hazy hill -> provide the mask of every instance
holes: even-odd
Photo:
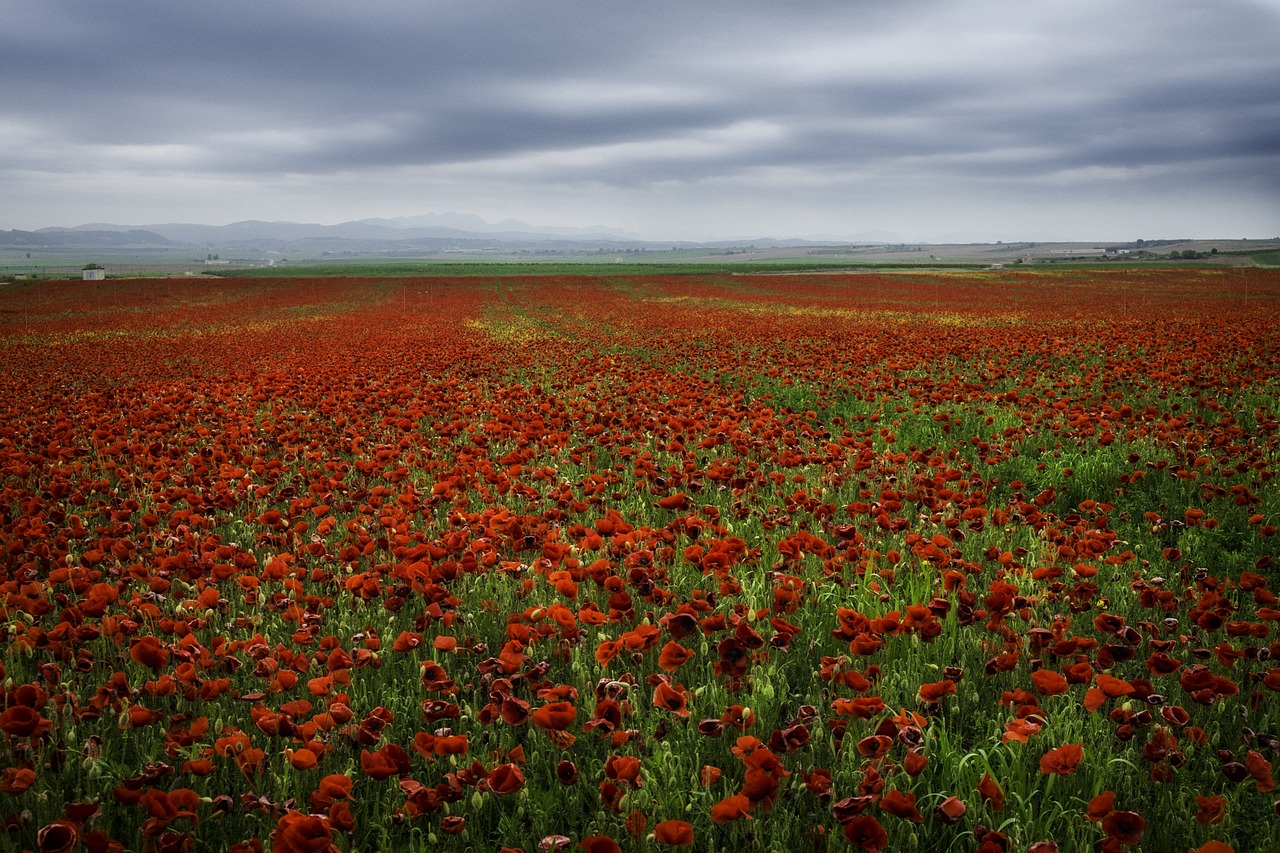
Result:
[[[115,229],[105,227],[100,230],[91,230],[56,228],[47,228],[36,231],[0,231],[0,247],[23,249],[138,248],[170,248],[180,245],[172,240],[150,230],[134,229]]]

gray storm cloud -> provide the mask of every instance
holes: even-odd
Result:
[[[127,1],[108,4],[62,2],[18,5],[0,36],[0,189],[8,199],[0,226],[25,228],[90,221],[225,221],[249,217],[333,220],[454,210],[560,224],[609,223],[660,238],[896,230],[914,239],[957,228],[1012,234],[1018,227],[1079,239],[1174,232],[1180,236],[1274,236],[1280,213],[1280,9],[1263,2],[1009,3],[1005,2],[608,4],[223,2],[202,5]]]

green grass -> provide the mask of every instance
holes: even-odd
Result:
[[[359,261],[337,263],[305,263],[237,269],[221,268],[205,272],[222,277],[415,276],[469,277],[515,276],[574,276],[694,275],[805,272],[820,272],[859,269],[875,270],[920,269],[928,267],[984,270],[988,265],[934,261],[927,264],[844,261],[774,260],[730,262],[708,261],[617,263],[585,259],[581,261],[550,260],[546,261],[485,261],[469,262],[430,261],[408,262]]]

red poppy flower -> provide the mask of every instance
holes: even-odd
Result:
[[[610,662],[618,655],[622,648],[622,642],[619,640],[605,640],[600,642],[594,656],[598,664],[603,667],[607,667]]]
[[[159,670],[165,666],[169,659],[169,652],[155,636],[145,636],[133,641],[130,650],[130,656],[134,661],[155,671]]]
[[[669,711],[682,718],[688,718],[691,713],[687,707],[687,695],[683,687],[679,686],[674,687],[665,681],[659,683],[655,689],[652,700],[654,707]]]
[[[185,760],[182,764],[182,772],[194,776],[203,776],[212,775],[216,768],[211,760],[207,759],[197,759],[193,760]]]
[[[463,755],[469,753],[469,735],[465,734],[434,737],[431,750],[435,756]]]
[[[600,835],[596,835],[587,837],[581,840],[577,846],[589,853],[620,853],[620,848],[616,841],[608,836]]]
[[[762,803],[767,810],[771,810],[780,787],[778,779],[775,775],[757,767],[748,767],[745,774],[744,783],[740,793],[748,798],[754,806]]]
[[[884,711],[886,707],[882,699],[878,695],[868,697],[857,697],[850,699],[840,698],[834,700],[832,704],[834,713],[838,715],[860,719],[869,719]]]
[[[1200,824],[1219,824],[1225,819],[1228,802],[1224,796],[1218,795],[1196,795],[1195,799],[1198,809],[1194,819]]]
[[[489,772],[487,783],[489,790],[498,794],[510,794],[520,789],[524,783],[524,777],[518,766],[510,763],[499,765]]]
[[[402,631],[393,641],[392,650],[399,653],[403,653],[411,651],[421,646],[424,640],[423,634],[406,631]]]
[[[1097,823],[1102,821],[1113,809],[1115,796],[1114,792],[1107,790],[1090,800],[1087,808],[1086,817],[1089,821]]]
[[[409,773],[410,760],[408,754],[396,744],[390,743],[375,752],[371,752],[366,749],[361,750],[361,768],[365,775],[373,779],[380,780],[394,776]]]
[[[617,814],[621,814],[621,806],[623,797],[626,796],[626,791],[612,780],[606,779],[600,783],[600,793],[601,803],[603,807]]]
[[[556,776],[558,781],[562,784],[567,785],[571,785],[577,782],[578,778],[578,770],[573,762],[566,759],[559,762],[556,767]]]
[[[318,765],[318,759],[315,753],[309,749],[294,750],[290,749],[286,749],[285,754],[290,764],[294,769],[302,771],[313,769]]]
[[[37,834],[37,848],[40,853],[67,853],[73,849],[79,840],[79,828],[73,823],[66,820],[56,820],[41,828]]]
[[[1106,673],[1096,673],[1095,678],[1096,685],[1110,698],[1117,698],[1133,694],[1135,690],[1132,684],[1128,681],[1114,677]]]
[[[576,707],[569,702],[561,701],[544,705],[533,712],[532,717],[533,723],[542,729],[562,731],[568,729],[573,723],[576,717]]]
[[[692,649],[686,648],[671,640],[664,645],[660,653],[658,663],[662,669],[673,673],[692,658],[694,653]]]
[[[918,697],[921,702],[932,704],[940,701],[944,696],[955,694],[957,689],[954,681],[949,678],[938,682],[921,684],[918,693]]]
[[[17,737],[39,736],[50,731],[52,727],[51,721],[46,719],[31,708],[24,705],[17,705],[7,709],[0,714],[0,729],[6,733]]]
[[[712,806],[709,815],[714,823],[724,823],[745,817],[749,817],[753,804],[749,798],[741,793],[723,799]]]
[[[165,714],[160,711],[146,708],[140,705],[133,705],[128,709],[128,714],[130,725],[136,728],[140,728],[160,721],[165,718]]]
[[[331,774],[322,778],[317,786],[316,790],[311,793],[308,800],[313,811],[324,811],[329,809],[335,802],[349,799],[353,786],[353,780],[345,774]]]
[[[756,715],[751,709],[741,705],[734,704],[727,707],[720,717],[720,722],[736,727],[741,731],[753,726],[756,720]]]
[[[1137,813],[1125,811],[1111,811],[1101,822],[1101,827],[1108,837],[1114,839],[1123,846],[1135,846],[1139,844],[1145,830],[1145,820]]]
[[[1040,759],[1040,769],[1043,774],[1069,775],[1074,772],[1083,759],[1084,755],[1081,744],[1067,744],[1050,750]]]
[[[871,853],[877,853],[888,844],[888,836],[883,826],[871,816],[862,815],[855,817],[844,825],[844,834],[847,840],[856,847]]]
[[[770,742],[770,748],[778,752],[793,753],[800,749],[809,741],[811,734],[807,726],[802,723],[797,723],[784,729],[776,729],[771,733]]]
[[[855,797],[846,797],[832,804],[831,808],[834,819],[841,824],[847,823],[865,812],[874,802],[879,797],[868,794]]]
[[[812,772],[804,772],[804,784],[808,791],[825,803],[830,801],[833,779],[831,771],[825,768],[815,768]]]
[[[700,769],[699,778],[700,783],[703,788],[708,788],[718,782],[722,776],[722,770],[718,767],[711,765],[705,765]]]
[[[530,706],[526,701],[512,697],[505,697],[501,704],[501,716],[504,722],[510,725],[521,725],[527,721],[530,715]]]
[[[1095,687],[1089,687],[1086,692],[1083,703],[1085,710],[1091,713],[1099,709],[1107,701],[1107,695],[1102,689]]]
[[[1036,691],[1044,696],[1051,696],[1063,694],[1069,689],[1068,681],[1061,673],[1046,669],[1041,669],[1032,673],[1032,681]]]
[[[978,787],[978,792],[982,797],[991,807],[994,811],[1000,811],[1004,805],[1005,796],[1002,789],[988,773],[985,774]]]
[[[1272,775],[1272,763],[1266,760],[1260,753],[1250,749],[1247,754],[1244,762],[1250,776],[1256,781],[1258,791],[1266,793],[1275,790],[1276,784]]]
[[[1020,719],[1005,723],[1005,731],[1002,737],[1002,742],[1007,744],[1012,741],[1027,743],[1030,736],[1040,732],[1042,724],[1029,719]]]
[[[724,723],[717,719],[705,719],[698,723],[697,730],[701,735],[709,737],[719,737],[724,733],[725,729]]]
[[[950,796],[935,807],[934,818],[943,824],[952,825],[957,824],[963,818],[967,811],[965,804],[958,797]]]
[[[642,786],[642,781],[639,777],[641,767],[639,759],[632,756],[611,755],[605,763],[604,770],[606,777],[616,781],[625,782],[637,788]]]
[[[924,819],[915,804],[917,796],[913,793],[904,793],[896,789],[891,789],[885,793],[880,802],[880,808],[890,814],[917,823],[922,823]]]
[[[36,772],[29,768],[11,767],[4,768],[2,777],[0,777],[0,792],[16,796],[28,790],[34,783],[37,777]]]
[[[629,812],[624,823],[627,833],[632,837],[638,839],[643,837],[647,828],[648,822],[648,818],[646,814],[638,809],[634,809]]]
[[[672,846],[692,846],[694,839],[694,834],[691,824],[681,820],[667,820],[657,824],[654,829],[654,838],[660,843]]]
[[[280,818],[272,835],[272,853],[318,853],[328,848],[332,840],[332,831],[326,818],[308,815],[291,810]]]
[[[872,735],[860,740],[856,747],[859,755],[869,758],[878,758],[887,754],[894,743],[892,738],[880,735]]]

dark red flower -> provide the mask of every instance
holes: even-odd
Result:
[[[1082,744],[1067,744],[1050,750],[1040,759],[1040,769],[1043,774],[1069,775],[1074,772],[1083,759]]]
[[[955,796],[951,796],[937,805],[934,810],[935,819],[947,825],[957,824],[963,818],[967,811],[965,804]]]
[[[328,848],[332,840],[332,834],[327,818],[303,814],[297,811],[289,811],[279,819],[272,837],[272,853],[318,853]]]
[[[589,853],[620,853],[620,848],[616,841],[609,836],[599,835],[594,835],[582,839],[577,846]]]
[[[37,834],[37,847],[40,853],[66,853],[74,848],[79,840],[79,830],[75,823],[65,820],[57,820],[41,828]]]
[[[578,770],[573,762],[566,759],[559,762],[556,767],[556,776],[558,781],[562,784],[567,785],[571,785],[576,783],[578,779]]]
[[[913,793],[905,793],[895,789],[890,789],[883,796],[880,802],[880,808],[890,814],[917,823],[922,823],[924,819],[915,804],[917,796]]]
[[[507,763],[499,765],[489,772],[487,785],[491,791],[498,794],[510,794],[520,789],[524,783],[524,775],[516,764]]]
[[[710,816],[714,823],[723,823],[749,816],[753,803],[746,795],[738,794],[721,800],[711,807]]]
[[[883,826],[871,816],[864,815],[855,817],[844,825],[844,835],[849,842],[859,849],[876,853],[888,844],[888,836]]]
[[[571,726],[576,718],[576,707],[570,702],[561,701],[544,705],[533,712],[532,719],[535,725],[547,730],[566,730]]]
[[[1145,820],[1137,813],[1125,811],[1111,811],[1101,822],[1101,827],[1108,837],[1125,846],[1135,846],[1139,844],[1145,831]]]
[[[666,820],[657,824],[654,829],[654,839],[660,843],[672,846],[692,846],[694,839],[694,834],[691,824],[681,820]]]
[[[364,774],[374,779],[380,780],[395,776],[409,773],[410,762],[408,754],[396,744],[390,743],[375,752],[361,750],[361,768]]]
[[[978,787],[978,791],[982,797],[990,806],[995,811],[999,811],[1003,809],[1005,798],[1003,790],[989,774],[985,774]]]

